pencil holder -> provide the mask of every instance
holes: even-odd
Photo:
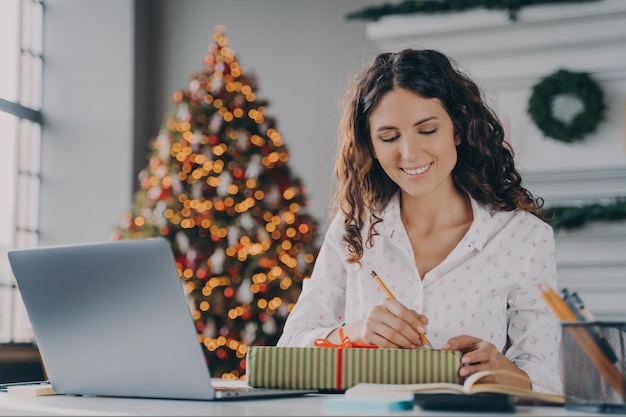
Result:
[[[562,322],[562,358],[564,382],[565,408],[580,411],[611,414],[626,414],[625,398],[626,392],[626,380],[625,376],[626,362],[626,323],[622,322]]]

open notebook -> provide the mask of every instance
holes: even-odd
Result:
[[[162,238],[150,238],[34,248],[8,251],[9,260],[27,311],[48,377],[55,393],[64,394],[205,400],[267,396],[271,397],[299,395],[314,391],[294,390],[273,390],[238,386],[216,387],[206,364],[169,242]]]

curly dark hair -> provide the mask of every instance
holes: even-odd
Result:
[[[457,147],[458,161],[452,172],[454,184],[460,192],[469,195],[482,204],[497,210],[509,211],[521,209],[547,221],[542,212],[543,199],[534,197],[531,192],[522,186],[522,179],[515,167],[513,151],[504,140],[504,130],[495,113],[486,102],[478,85],[458,69],[456,62],[435,50],[405,49],[394,53],[383,53],[376,56],[372,63],[359,74],[343,99],[339,130],[339,139],[335,164],[337,187],[334,197],[331,215],[341,210],[345,216],[345,229],[343,240],[348,246],[349,255],[348,262],[359,262],[363,254],[361,231],[369,214],[370,224],[366,245],[372,246],[376,232],[375,225],[383,220],[376,214],[381,212],[399,188],[385,173],[377,160],[373,158],[373,147],[370,136],[369,125],[370,114],[385,94],[396,89],[405,89],[427,99],[438,98],[453,122],[454,132],[462,141]]]

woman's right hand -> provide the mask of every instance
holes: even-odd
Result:
[[[377,345],[380,348],[402,348],[413,349],[424,346],[419,334],[425,334],[428,321],[427,317],[407,308],[397,301],[387,297],[379,304],[373,307],[369,314],[365,319],[343,326],[345,336],[349,337],[351,341]],[[338,341],[338,330],[334,330],[329,337]]]

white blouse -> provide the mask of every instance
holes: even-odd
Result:
[[[382,213],[383,222],[376,225],[377,235],[372,248],[364,244],[362,266],[347,263],[347,247],[342,243],[343,216],[338,212],[328,228],[310,279],[305,280],[298,300],[287,320],[277,346],[312,346],[315,339],[324,338],[338,327],[364,318],[386,295],[370,274],[373,269],[383,280],[398,301],[428,318],[427,335],[434,348],[438,349],[450,338],[464,334],[480,338],[493,344],[529,376],[535,390],[562,392],[559,363],[561,331],[558,319],[542,298],[537,284],[542,283],[556,290],[555,244],[553,230],[549,225],[532,215],[522,211],[491,211],[472,199],[473,221],[467,233],[450,254],[437,266],[420,279],[410,242],[400,216],[398,193]],[[367,222],[362,230],[365,235],[369,226]]]

